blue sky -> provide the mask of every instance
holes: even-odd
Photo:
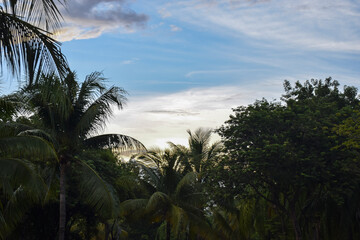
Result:
[[[360,87],[360,1],[350,0],[297,0],[143,0],[68,0],[68,10],[64,12],[66,23],[57,38],[63,42],[62,49],[69,61],[71,68],[77,71],[80,80],[93,71],[102,71],[110,84],[125,88],[130,93],[127,107],[122,111],[116,111],[104,132],[117,132],[133,136],[149,146],[164,146],[167,141],[186,144],[187,135],[186,130],[201,127],[217,128],[229,117],[232,107],[249,104],[263,97],[270,99],[279,99],[282,93],[282,83],[286,78],[292,82],[298,80],[303,81],[313,78],[323,79],[331,76],[342,84]]]

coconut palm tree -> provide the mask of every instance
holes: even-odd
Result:
[[[60,4],[64,4],[65,0],[25,0],[21,1],[11,0],[0,0],[0,68],[2,69],[5,64],[9,67],[10,72],[15,75],[19,76],[24,69],[30,83],[36,78],[36,74],[41,72],[46,73],[52,71],[56,71],[63,77],[69,70],[66,60],[60,49],[60,43],[50,37],[51,32],[58,30],[60,26],[61,19],[61,15],[56,3]]]
[[[216,160],[217,155],[221,152],[222,144],[218,141],[211,144],[210,143],[212,131],[211,129],[201,128],[197,128],[194,133],[187,129],[188,135],[189,133],[188,144],[189,146],[187,147],[169,142],[171,148],[175,150],[178,155],[182,157],[184,163],[187,169],[192,170],[198,173],[204,173],[211,162]]]
[[[206,236],[211,234],[210,226],[205,220],[202,208],[204,203],[203,200],[203,194],[198,181],[198,174],[194,172],[185,172],[185,167],[181,162],[181,156],[171,149],[159,150],[161,149],[154,149],[137,157],[137,159],[141,164],[142,171],[140,174],[144,182],[149,185],[152,193],[148,199],[131,199],[123,202],[120,206],[122,215],[131,219],[135,219],[147,217],[153,223],[163,223],[165,232],[165,238],[168,240],[173,236],[178,240],[182,235],[192,239],[197,235]]]
[[[44,75],[38,80],[31,85],[29,85],[17,94],[29,106],[33,113],[37,116],[40,128],[44,129],[54,139],[53,143],[59,160],[60,176],[60,208],[59,231],[59,240],[65,239],[66,211],[66,172],[71,169],[69,165],[75,165],[82,176],[81,188],[87,197],[87,203],[103,214],[110,218],[113,212],[114,202],[111,192],[108,186],[91,167],[86,164],[81,158],[82,152],[91,147],[104,147],[109,146],[113,149],[120,149],[122,148],[142,150],[146,148],[138,141],[128,136],[116,134],[101,136],[94,136],[97,130],[103,126],[108,118],[112,113],[113,104],[121,109],[126,100],[125,96],[126,92],[122,88],[114,87],[106,88],[104,85],[104,79],[101,73],[95,72],[86,77],[85,81],[80,86],[76,81],[75,73],[69,73],[65,79],[61,79],[53,74],[49,75]]]

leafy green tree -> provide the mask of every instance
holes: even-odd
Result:
[[[33,111],[37,119],[38,125],[50,134],[51,138],[49,141],[53,141],[59,161],[60,175],[60,202],[59,239],[65,239],[66,217],[66,172],[74,167],[79,171],[81,188],[86,197],[87,203],[98,211],[103,214],[104,218],[111,218],[114,208],[114,200],[108,185],[99,176],[81,157],[81,153],[88,148],[91,148],[95,142],[97,146],[106,146],[100,141],[115,139],[116,141],[112,148],[127,146],[128,148],[143,149],[143,145],[138,141],[129,137],[115,134],[104,138],[95,136],[91,137],[99,128],[103,127],[107,119],[111,114],[113,105],[122,108],[126,99],[124,95],[126,93],[123,89],[116,87],[106,88],[103,83],[104,79],[99,72],[95,72],[86,77],[85,81],[80,86],[76,81],[75,73],[68,74],[66,78],[62,80],[54,75],[44,75],[36,82],[28,86],[22,91],[18,93],[20,98],[29,105],[31,111]]]
[[[31,83],[36,78],[36,74],[41,72],[46,73],[53,71],[57,71],[61,76],[65,76],[69,69],[65,58],[60,49],[60,43],[49,36],[51,31],[55,31],[59,29],[61,20],[61,15],[56,3],[62,4],[66,1],[60,0],[56,1],[52,0],[42,0],[38,1],[32,0],[17,1],[11,0],[2,0],[0,3],[0,66],[2,69],[5,62],[9,68],[10,72],[19,76],[24,69]]]
[[[359,182],[359,177],[354,170],[349,169],[350,164],[353,160],[353,156],[348,152],[340,151],[335,147],[345,140],[334,136],[333,127],[342,122],[348,113],[360,107],[356,89],[352,87],[345,87],[343,93],[338,90],[339,83],[329,78],[324,81],[318,80],[307,81],[303,84],[297,82],[293,88],[287,80],[284,84],[286,94],[282,97],[283,102],[269,102],[264,99],[251,105],[236,108],[228,121],[218,131],[223,139],[227,155],[221,164],[225,177],[220,183],[219,189],[224,188],[235,194],[253,193],[271,203],[280,216],[281,220],[284,239],[292,238],[288,231],[287,222],[292,224],[293,236],[296,240],[313,237],[320,239],[319,218],[323,199],[331,198],[341,206],[346,200],[346,192],[354,192]]]

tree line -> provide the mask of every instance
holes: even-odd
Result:
[[[340,83],[331,79],[296,82],[293,87],[289,81],[284,82],[284,92],[279,101],[259,100],[252,104],[235,108],[227,121],[217,130],[202,128],[188,132],[188,146],[170,143],[166,149],[148,149],[138,140],[122,134],[97,135],[98,131],[105,126],[114,106],[121,109],[126,101],[126,90],[115,86],[106,87],[102,73],[92,72],[80,84],[75,72],[70,69],[58,43],[48,35],[61,27],[61,15],[57,5],[66,2],[49,0],[33,1],[19,1],[5,0],[0,2],[0,63],[2,70],[5,64],[13,77],[26,75],[26,81],[16,92],[0,97],[0,239],[145,239],[184,240],[227,239],[231,240],[280,239],[360,239],[360,173],[359,169],[360,133],[360,101],[356,87],[346,86],[340,91]],[[127,163],[122,161],[121,153],[130,150],[136,152]],[[221,142],[211,142],[211,135],[215,132],[221,136]]]

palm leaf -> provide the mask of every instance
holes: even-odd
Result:
[[[55,30],[60,28],[61,24],[62,17],[60,12],[56,4],[57,2],[61,5],[65,4],[65,0],[56,0],[58,1],[50,0],[24,0],[20,1],[12,0],[2,0],[1,2],[4,10],[8,13],[21,17],[23,20],[36,25],[37,26],[43,28],[47,30]]]
[[[130,199],[123,202],[119,205],[120,211],[119,210],[119,215],[125,217],[133,215],[139,215],[135,213],[139,212],[144,211],[148,202],[148,199]]]
[[[40,72],[47,73],[57,71],[61,76],[65,76],[69,69],[65,57],[61,52],[60,47],[60,43],[48,36],[48,33],[24,21],[13,15],[0,10],[0,65],[3,66],[3,58],[5,59],[12,74],[18,75],[23,68],[25,70],[29,78],[30,84],[34,80],[36,72]]]
[[[149,200],[146,206],[146,212],[149,214],[153,215],[158,212],[161,211],[162,211],[166,212],[171,205],[171,201],[169,197],[164,193],[160,192],[155,192],[149,199]]]
[[[175,194],[176,196],[184,198],[184,199],[189,198],[192,193],[193,193],[194,187],[197,181],[198,174],[194,172],[189,172],[191,173],[187,173],[179,182],[176,187]]]
[[[13,188],[19,186],[23,186],[23,188],[29,190],[34,193],[35,197],[41,196],[46,188],[45,184],[39,175],[36,174],[31,163],[24,160],[19,159],[15,158],[8,158],[2,157],[4,158],[0,158],[0,175],[2,180],[0,183],[0,185],[5,195],[10,196],[12,195],[14,191]]]
[[[41,201],[44,197],[46,190],[46,186],[42,179],[35,171],[31,163],[24,160],[13,158],[0,158],[0,188],[3,192],[2,198],[4,205],[1,205],[0,214],[0,239],[4,238],[15,226],[22,218],[26,211],[28,210],[32,203]]]
[[[157,168],[148,167],[142,164],[138,164],[141,166],[141,170],[140,174],[145,182],[149,184],[155,189],[159,190],[163,190],[162,182],[160,178],[162,177],[160,176]]]
[[[56,141],[55,140],[51,135],[44,131],[40,129],[28,129],[30,130],[25,130],[19,133],[17,136],[28,136],[37,137],[47,141],[49,143],[55,144]]]
[[[92,148],[105,149],[111,149],[113,152],[118,153],[137,153],[146,151],[146,149],[144,145],[139,141],[129,136],[120,134],[106,134],[104,135],[100,135],[86,139],[83,143],[88,147]]]
[[[14,137],[0,138],[0,156],[6,156],[10,155],[13,157],[25,157],[41,159],[57,159],[56,153],[53,147],[46,141],[42,138],[34,136],[16,136]]]
[[[102,128],[107,120],[112,114],[113,105],[116,105],[121,110],[126,100],[126,96],[125,98],[126,91],[121,88],[116,87],[112,87],[103,93],[94,101],[89,105],[82,106],[87,109],[80,112],[81,113],[81,117],[78,122],[75,129],[77,133],[81,136],[85,136],[90,133],[94,132]]]
[[[78,161],[79,166],[81,175],[80,180],[81,181],[80,186],[82,191],[81,195],[85,198],[85,202],[89,204],[92,207],[101,215],[106,219],[108,219],[112,217],[114,213],[115,206],[115,202],[112,190],[110,186],[96,173],[96,171],[83,161]]]
[[[105,87],[102,82],[106,79],[103,77],[101,72],[96,72],[96,71],[86,76],[85,80],[81,85],[80,89],[78,93],[77,102],[76,100],[75,106],[76,110],[81,112],[85,110],[85,108],[91,104],[91,101],[94,101],[93,95],[101,92],[104,91]]]

